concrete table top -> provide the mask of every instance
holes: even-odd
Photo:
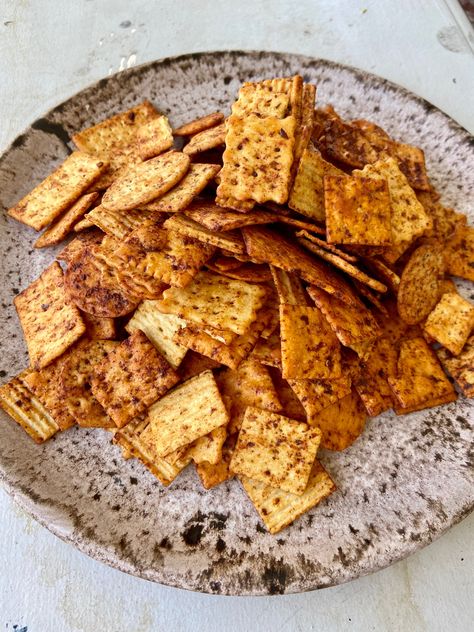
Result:
[[[6,147],[31,121],[58,103],[101,77],[149,60],[196,51],[234,49],[258,49],[294,52],[328,59],[355,66],[387,78],[426,98],[474,134],[474,33],[457,3],[436,1],[415,3],[405,0],[394,3],[371,0],[348,2],[299,0],[212,2],[204,0],[171,1],[79,0],[73,3],[44,0],[34,2],[0,2],[0,118],[0,150]],[[318,592],[274,598],[213,597],[166,588],[131,577],[92,561],[51,535],[22,512],[2,491],[0,497],[0,626],[11,632],[113,630],[153,631],[300,630],[471,630],[474,611],[472,600],[474,549],[471,535],[474,519],[472,515],[428,548],[383,571],[342,586]]]

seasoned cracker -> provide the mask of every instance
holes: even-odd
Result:
[[[224,145],[226,134],[226,127],[224,122],[218,125],[204,130],[192,136],[190,140],[183,149],[183,152],[187,155],[192,156]]]
[[[281,343],[279,327],[278,330],[271,334],[267,339],[261,338],[257,341],[252,351],[251,356],[252,358],[265,365],[281,369],[282,365],[281,354]]]
[[[315,461],[305,490],[302,495],[295,495],[269,486],[264,483],[253,480],[246,477],[240,477],[243,486],[269,532],[274,535],[289,525],[309,510],[314,507],[336,490],[336,486],[326,471],[319,462]]]
[[[331,450],[342,451],[351,445],[363,432],[367,415],[364,405],[354,389],[351,393],[320,412],[314,417],[308,420],[311,425],[319,428],[322,432],[321,447]]]
[[[446,272],[459,277],[474,281],[474,227],[469,226],[459,225],[451,239],[447,242],[443,253],[446,266]]]
[[[307,421],[306,413],[304,408],[287,381],[282,378],[281,371],[280,369],[269,365],[268,369],[282,407],[282,414],[287,417],[300,421],[305,422]]]
[[[146,223],[151,221],[155,217],[154,213],[149,211],[136,209],[122,210],[110,210],[101,204],[87,214],[86,219],[99,228],[107,234],[114,237],[119,240],[123,240],[135,230]]]
[[[173,136],[193,136],[203,131],[216,126],[224,122],[224,115],[220,112],[217,111],[189,122],[173,130]]]
[[[328,243],[322,239],[317,237],[308,231],[308,229],[303,229],[295,233],[297,238],[302,238],[311,242],[317,246],[343,259],[348,262],[355,263],[359,260],[357,257],[340,249],[333,245]]]
[[[331,159],[337,162],[345,164],[351,167],[360,168],[369,163],[373,163],[377,158],[377,153],[371,145],[362,131],[341,120],[337,115],[324,116],[322,129],[319,138],[312,134],[318,148]]]
[[[104,233],[95,227],[91,230],[87,230],[86,232],[82,233],[73,239],[56,255],[56,259],[64,262],[68,264],[76,255],[79,251],[83,250],[86,246],[94,244],[100,244],[104,236]]]
[[[196,200],[184,211],[185,215],[212,231],[228,231],[255,224],[265,224],[277,221],[275,214],[268,211],[260,210],[254,210],[244,214],[240,212],[222,208],[211,201],[207,200]]]
[[[64,214],[45,230],[43,234],[38,238],[34,244],[34,248],[39,248],[48,247],[60,243],[71,231],[74,226],[84,215],[98,198],[98,193],[92,192],[81,196]]]
[[[91,383],[93,394],[119,428],[125,425],[144,411],[178,382],[179,377],[163,356],[155,348],[142,331],[138,330],[114,349],[95,370]]]
[[[254,283],[259,283],[271,281],[272,277],[268,266],[264,264],[256,264],[250,262],[239,265],[238,267],[226,270],[222,270],[211,264],[207,263],[206,267],[211,270],[229,278]]]
[[[457,393],[453,390],[453,391],[441,396],[426,400],[419,404],[408,407],[403,407],[399,405],[394,405],[394,410],[397,415],[402,415],[435,407],[451,403],[457,400]]]
[[[474,306],[468,301],[461,297],[458,293],[449,292],[444,294],[431,313],[429,314],[424,326],[425,331],[433,338],[444,347],[448,349],[454,355],[460,354],[474,326]]]
[[[252,114],[264,117],[272,116],[281,119],[285,118],[290,112],[290,97],[289,90],[285,91],[275,91],[274,87],[260,83],[244,83],[240,89],[238,99],[232,104],[232,114],[238,117],[245,117]]]
[[[423,150],[417,147],[397,142],[390,143],[390,154],[397,162],[400,169],[413,189],[427,191],[430,189],[430,183],[427,175],[424,154]]]
[[[73,228],[74,232],[79,233],[90,228],[96,227],[95,226],[95,225],[89,217],[85,216],[79,221],[75,224]]]
[[[190,162],[189,157],[180,152],[170,151],[144,162],[130,167],[125,173],[115,180],[107,190],[102,199],[102,205],[110,210],[122,211],[135,208],[165,194],[183,178],[189,167]]]
[[[270,266],[272,276],[278,295],[280,304],[284,304],[306,306],[307,302],[306,295],[302,284],[299,278],[296,274],[287,272],[274,266]]]
[[[205,371],[199,375],[181,384],[151,406],[148,413],[149,424],[141,435],[141,440],[148,446],[152,447],[159,456],[165,456],[183,446],[187,445],[215,429],[228,423],[229,418],[211,371]]]
[[[233,478],[233,473],[230,473],[229,466],[235,446],[236,440],[236,435],[228,436],[222,448],[222,460],[213,465],[207,462],[202,462],[196,465],[196,471],[200,479],[203,486],[206,490],[210,489],[227,480]]]
[[[370,416],[374,417],[391,408],[393,404],[394,400],[392,391],[388,383],[388,377],[396,375],[398,354],[393,340],[385,336],[377,339],[366,360],[362,361],[361,366],[361,374],[354,383],[354,387],[362,400],[367,411]]]
[[[210,370],[221,367],[220,363],[213,360],[201,354],[188,349],[186,354],[178,369],[181,381],[184,381],[207,370]]]
[[[226,250],[236,254],[245,254],[246,250],[243,240],[240,234],[236,232],[232,233],[218,233],[208,229],[186,216],[181,214],[177,214],[166,220],[164,227],[170,231],[175,231],[186,237],[190,237],[197,240]]]
[[[154,157],[169,149],[173,146],[173,134],[170,125],[166,116],[158,116],[138,126],[136,134],[136,140],[139,156],[144,160]]]
[[[441,348],[437,351],[438,356],[442,364],[449,372],[459,386],[461,390],[466,397],[474,397],[474,336],[470,336],[459,355],[455,357],[445,349]]]
[[[441,248],[436,244],[424,244],[416,249],[412,254],[402,273],[397,298],[398,311],[402,319],[409,324],[416,324],[424,320],[436,305],[439,293],[439,281],[444,271],[444,263]]]
[[[62,270],[58,262],[53,262],[41,275],[38,279],[31,284],[16,297],[14,301],[27,346],[32,368],[37,369],[44,367],[60,355],[82,336],[86,328],[79,311],[76,306],[72,304],[66,293]]]
[[[222,448],[227,436],[226,426],[220,426],[204,436],[197,439],[186,449],[184,454],[185,458],[191,458],[194,463],[197,464],[207,463],[211,465],[216,465],[222,460]]]
[[[341,377],[340,348],[339,341],[322,313],[318,308],[298,305],[280,304],[280,315],[282,372],[284,379],[335,379]]]
[[[289,385],[301,403],[306,413],[308,419],[312,419],[322,410],[333,404],[347,395],[351,392],[351,377],[343,368],[341,377],[333,380],[288,380]]]
[[[73,205],[80,197],[99,177],[107,167],[107,162],[89,155],[83,152],[72,152],[58,168],[13,207],[8,210],[8,214],[23,223],[39,231],[52,222],[64,211]]]
[[[117,335],[116,321],[112,318],[102,317],[97,317],[82,311],[81,312],[81,316],[86,326],[86,336],[92,340],[114,340]]]

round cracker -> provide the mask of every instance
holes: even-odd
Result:
[[[416,249],[412,254],[402,273],[399,286],[397,304],[400,317],[407,323],[412,325],[419,323],[427,317],[437,303],[439,296],[439,285],[444,267],[442,252],[439,244],[424,244]]]
[[[113,263],[111,254],[101,246],[91,245],[78,252],[71,260],[64,276],[66,291],[71,301],[84,311],[98,317],[119,317],[130,313],[135,309],[139,301],[135,297],[131,297],[125,288],[121,285],[117,272],[117,268]]]
[[[163,195],[179,182],[186,173],[190,163],[190,157],[178,151],[171,151],[144,162],[132,166],[121,176],[116,179],[103,196],[101,204],[111,211],[123,211],[135,208]]]

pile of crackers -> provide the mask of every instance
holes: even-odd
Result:
[[[335,484],[317,458],[318,449],[344,450],[356,440],[368,419],[392,408],[399,415],[451,402],[459,396],[452,383],[467,397],[474,396],[474,306],[460,295],[450,275],[474,280],[474,232],[463,215],[443,206],[427,175],[423,150],[395,140],[377,125],[365,120],[343,120],[332,107],[315,108],[316,88],[298,76],[243,84],[228,116],[215,112],[176,128],[147,101],[72,136],[77,149],[45,180],[7,212],[10,216],[42,233],[34,247],[54,246],[73,235],[50,266],[14,300],[29,352],[30,366],[0,389],[0,404],[38,444],[75,425],[109,430],[126,459],[137,458],[166,486],[192,462],[206,490],[237,475],[270,533],[276,533],[336,490]]]

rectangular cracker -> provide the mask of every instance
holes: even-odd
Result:
[[[212,231],[228,231],[255,224],[265,224],[277,221],[275,214],[271,212],[258,209],[244,214],[240,212],[223,208],[208,200],[196,200],[184,211],[185,215]]]
[[[224,165],[220,173],[220,183],[217,189],[218,200],[232,197],[238,200],[252,200],[259,203],[273,201],[279,204],[284,204],[288,198],[291,179],[291,168],[293,161],[296,122],[293,116],[280,119],[273,117],[260,118],[253,113],[244,118],[233,115],[227,120],[226,147],[223,156]]]
[[[14,298],[14,302],[23,331],[28,350],[32,368],[37,369],[44,367],[60,355],[82,336],[86,328],[77,307],[70,303],[65,293],[62,269],[57,262],[53,262],[41,275],[40,277]]]
[[[446,244],[444,251],[444,255],[446,266],[446,272],[459,277],[474,281],[474,227],[468,226],[460,225]]]
[[[87,214],[85,218],[104,232],[122,241],[135,230],[146,223],[154,219],[154,213],[149,211],[136,209],[124,210],[111,210],[101,205],[99,205]]]
[[[322,121],[322,128],[318,139],[313,133],[313,139],[319,149],[331,159],[355,168],[360,168],[369,163],[373,163],[377,158],[377,153],[362,131],[341,120],[337,115],[325,115]]]
[[[154,404],[149,410],[148,415],[150,422],[141,435],[141,440],[148,446],[152,447],[159,456],[165,456],[183,446],[187,445],[215,429],[228,423],[229,418],[211,371],[205,371],[199,375],[181,384]]]
[[[171,127],[166,116],[158,116],[139,125],[136,132],[136,142],[139,154],[143,161],[156,156],[171,148],[173,144],[173,135]]]
[[[13,207],[8,210],[8,214],[24,224],[32,227],[36,230],[40,230],[52,222],[64,211],[76,202],[79,198],[99,177],[106,169],[108,165],[104,159],[96,158],[85,153],[76,151],[69,155],[63,163],[51,174]]]
[[[329,175],[345,177],[344,172],[322,158],[321,153],[312,147],[305,149],[301,157],[295,179],[290,194],[288,202],[288,206],[299,213],[318,221],[324,222],[326,217],[324,202],[324,176]]]
[[[121,448],[132,456],[140,460],[147,468],[164,486],[168,486],[188,464],[191,460],[184,458],[179,460],[172,464],[157,454],[153,447],[146,444],[141,439],[140,435],[149,423],[148,418],[131,421],[128,425],[115,433],[114,440]]]
[[[60,426],[40,402],[23,383],[22,378],[23,374],[21,374],[0,387],[0,406],[15,422],[19,424],[32,439],[38,444],[42,443],[51,437],[60,430]]]
[[[321,502],[337,489],[335,484],[319,462],[315,460],[305,491],[301,496],[282,491],[260,482],[252,480],[246,477],[240,477],[243,486],[269,532],[274,535],[279,532]]]
[[[163,395],[179,381],[179,377],[172,367],[153,345],[142,331],[137,330],[110,352],[107,356],[95,369],[91,384],[93,394],[119,428],[124,426],[134,418],[139,416],[152,404]]]
[[[289,419],[281,415],[249,406],[245,412],[236,447],[229,467],[233,472],[282,490],[299,495],[303,494],[306,487],[321,439],[321,433],[318,428],[313,428],[304,423]]]
[[[474,326],[474,306],[468,301],[463,298],[456,292],[446,292],[442,297],[428,317],[424,325],[424,329],[426,333],[447,349],[454,355],[460,354]]]
[[[242,231],[248,254],[256,261],[266,262],[288,272],[292,272],[306,281],[320,287],[329,293],[349,304],[358,304],[358,300],[353,290],[341,276],[324,263],[313,257],[297,244],[268,227],[243,227]]]
[[[318,307],[323,313],[338,338],[343,345],[347,346],[371,340],[377,338],[381,333],[378,323],[370,311],[361,301],[356,305],[348,305],[314,286],[308,286],[308,293]]]
[[[364,177],[357,177],[325,175],[324,180],[324,192],[327,238],[328,243],[335,244],[350,244],[372,246],[390,246],[392,242],[391,213],[391,204],[388,184],[384,180]]]
[[[217,111],[191,121],[173,130],[173,136],[193,136],[203,131],[216,126],[224,122],[224,116],[221,112]]]
[[[211,272],[200,272],[194,279],[192,283],[184,288],[170,288],[163,293],[163,299],[156,304],[163,313],[172,313],[185,320],[200,326],[210,326],[217,329],[232,331],[240,335],[245,334],[256,317],[257,312],[264,304],[268,294],[266,287],[241,281],[233,280]]]
[[[183,152],[189,156],[193,156],[200,153],[223,146],[225,142],[226,134],[226,126],[224,122],[218,125],[204,130],[192,136],[187,144],[183,147]]]
[[[280,313],[282,373],[284,379],[335,379],[341,377],[341,362],[339,341],[322,313],[318,308],[298,305],[280,304]]]
[[[315,245],[319,247],[319,249],[323,249],[345,260],[346,262],[357,263],[358,259],[357,257],[342,250],[333,245],[328,243],[322,239],[318,238],[306,229],[296,232],[296,238],[303,238],[303,239],[311,242]]]
[[[189,168],[188,172],[180,182],[157,200],[153,200],[143,207],[150,211],[159,212],[175,213],[186,209],[190,205],[194,198],[200,194],[211,180],[213,180],[221,169],[221,165],[210,164],[192,163]]]
[[[429,400],[450,395],[454,390],[449,380],[445,374],[434,352],[427,344],[422,337],[401,341],[397,367],[397,375],[388,377],[389,384],[397,400],[402,407],[407,408],[415,407]]]
[[[296,274],[287,272],[274,266],[270,266],[272,276],[278,295],[280,304],[284,304],[306,306],[307,302],[306,295],[302,283]]]
[[[322,433],[321,447],[331,450],[342,451],[351,445],[362,433],[364,429],[367,417],[367,413],[363,403],[356,391],[352,389],[351,393],[318,413],[315,417],[309,419],[308,423],[319,428]]]
[[[188,324],[185,328],[179,330],[174,337],[175,341],[186,346],[194,351],[210,358],[235,370],[239,365],[250,353],[255,346],[261,334],[270,323],[272,315],[269,308],[264,307],[258,312],[255,320],[245,334],[236,338],[233,342],[227,345],[219,341],[198,329]]]
[[[164,227],[170,231],[175,231],[183,235],[226,250],[233,253],[240,254],[246,254],[245,246],[242,237],[239,233],[220,233],[209,230],[185,215],[177,214],[166,220]]]
[[[463,394],[469,398],[474,397],[474,336],[470,336],[461,352],[458,356],[453,356],[450,352],[445,349],[441,348],[437,351],[438,357],[445,368],[451,375],[459,386]]]
[[[400,169],[413,189],[427,191],[431,188],[426,169],[424,152],[421,148],[397,142],[390,143],[389,153],[397,162]]]
[[[34,248],[39,248],[48,247],[60,243],[70,233],[74,226],[84,215],[98,198],[98,193],[94,192],[84,194],[62,215],[51,225],[47,228],[34,244]]]
[[[308,419],[314,418],[318,413],[347,395],[351,392],[351,377],[343,368],[341,377],[333,380],[288,380],[289,385],[301,403],[306,413]]]
[[[137,330],[141,330],[170,364],[175,369],[180,365],[187,351],[187,348],[174,342],[173,338],[175,333],[180,329],[186,325],[186,322],[175,315],[162,313],[157,306],[157,301],[149,300],[144,300],[139,306],[125,328],[130,334]]]
[[[361,363],[361,374],[354,383],[354,387],[362,400],[369,415],[374,417],[389,409],[393,406],[394,399],[392,391],[388,383],[388,376],[396,374],[398,353],[393,340],[385,336],[383,336],[376,341],[366,360]]]
[[[239,431],[247,407],[252,406],[261,409],[277,412],[281,411],[281,405],[270,375],[265,367],[253,358],[248,358],[242,362],[236,370],[227,368],[217,373],[216,380],[222,396],[230,399],[230,420],[228,428],[229,435]]]
[[[453,391],[442,396],[429,399],[419,404],[408,407],[403,407],[398,404],[394,405],[394,410],[397,415],[402,415],[427,409],[451,403],[457,400],[457,394],[453,389]]]
[[[391,222],[393,245],[383,251],[383,258],[390,263],[395,262],[417,238],[432,227],[432,221],[422,204],[418,200],[413,190],[410,186],[405,176],[400,170],[395,160],[388,157],[379,160],[372,165],[368,165],[361,171],[356,171],[353,175],[359,177],[381,179],[388,183],[391,201]]]

